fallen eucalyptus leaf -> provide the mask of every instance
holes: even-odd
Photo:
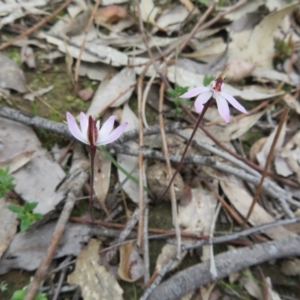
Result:
[[[17,231],[18,222],[17,215],[6,207],[8,203],[5,200],[5,198],[1,198],[0,201],[0,218],[1,222],[0,231],[0,258],[1,258],[4,251],[6,250]]]
[[[78,256],[75,269],[73,273],[68,276],[68,283],[78,285],[80,286],[83,299],[88,300],[121,300],[123,292],[117,281],[114,276],[107,271],[104,266],[99,266],[99,249],[101,245],[101,242],[95,239],[91,239],[88,244],[81,252]]]
[[[0,51],[0,70],[1,68],[0,77],[0,87],[3,88],[8,89],[12,89],[22,93],[26,92],[26,80],[23,72],[14,61],[9,58],[2,53]]]
[[[143,260],[139,254],[136,247],[135,242],[127,242],[123,244],[122,244],[120,248],[120,263],[118,271],[119,276],[125,281],[130,282],[134,282],[136,281],[144,275],[144,264]]]
[[[44,256],[47,249],[56,225],[56,222],[50,222],[32,230],[26,233],[20,232],[14,237],[8,248],[3,255],[0,261],[0,275],[4,274],[10,270],[15,269],[19,269],[29,271],[35,270],[39,265]],[[91,228],[84,224],[68,223],[55,253],[54,258],[58,258],[69,255],[77,256],[80,252],[83,246],[90,238],[90,234]]]

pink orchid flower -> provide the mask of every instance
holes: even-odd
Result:
[[[74,117],[68,112],[66,114],[67,122],[69,130],[74,137],[80,141],[88,145],[93,146],[98,146],[108,144],[113,142],[121,136],[125,129],[128,123],[126,122],[117,127],[114,131],[113,129],[115,120],[115,116],[111,116],[103,125],[100,130],[100,122],[95,120],[92,116],[88,116],[82,112],[80,114],[80,130],[77,124]]]
[[[195,102],[195,109],[197,113],[201,113],[204,107],[204,105],[212,96],[216,100],[217,104],[218,110],[221,116],[227,124],[230,120],[230,112],[228,102],[238,110],[246,114],[248,113],[244,107],[233,97],[229,94],[223,91],[222,92],[223,86],[223,80],[220,76],[210,83],[210,86],[206,87],[198,87],[192,89],[180,96],[180,98],[190,98],[198,96]]]

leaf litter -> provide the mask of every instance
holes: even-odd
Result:
[[[195,243],[195,237],[213,238],[222,228],[225,235],[241,224],[235,216],[245,219],[269,155],[273,155],[267,172],[274,174],[266,181],[282,191],[280,195],[295,215],[299,204],[299,135],[293,121],[299,112],[299,91],[297,87],[299,79],[299,37],[298,2],[278,1],[235,2],[213,5],[209,19],[204,18],[191,37],[191,29],[210,7],[208,1],[172,3],[162,3],[150,0],[143,0],[138,4],[127,1],[107,0],[102,2],[94,16],[93,24],[87,32],[87,25],[92,16],[94,2],[91,7],[83,1],[72,2],[60,17],[36,29],[29,39],[18,40],[14,45],[21,48],[17,59],[8,47],[0,56],[2,98],[11,106],[15,106],[11,99],[30,91],[16,107],[26,107],[28,99],[32,104],[30,109],[37,115],[41,114],[37,107],[44,94],[51,99],[58,90],[58,83],[44,81],[43,85],[31,90],[27,85],[34,77],[61,64],[60,56],[70,61],[68,81],[78,84],[72,93],[58,100],[65,102],[66,111],[73,110],[77,115],[81,110],[101,119],[102,124],[112,112],[120,123],[129,122],[125,136],[134,130],[141,132],[141,110],[135,96],[145,92],[146,82],[158,88],[162,80],[170,89],[176,84],[190,89],[204,84],[208,76],[214,77],[227,65],[226,92],[242,101],[250,115],[236,115],[236,110],[232,110],[231,122],[225,126],[214,105],[209,108],[202,123],[208,132],[197,129],[194,140],[205,144],[205,148],[193,147],[187,151],[187,163],[179,173],[181,183],[177,183],[178,219],[181,226],[183,244]],[[0,232],[0,271],[2,275],[12,269],[33,270],[38,268],[47,250],[55,225],[54,221],[39,225],[27,233],[17,233],[17,216],[6,208],[7,202],[38,202],[35,211],[46,215],[60,211],[60,204],[68,195],[68,188],[58,189],[68,179],[68,170],[72,163],[72,144],[66,147],[57,160],[65,162],[60,166],[50,155],[33,130],[26,126],[0,118],[1,168],[9,167],[14,180],[14,193],[1,200],[3,220]],[[119,245],[120,260],[116,256],[111,264],[100,263],[101,252],[107,243],[92,239],[91,227],[68,222],[54,257],[54,262],[70,254],[76,258],[75,271],[69,275],[67,282],[80,286],[83,299],[131,299],[132,295],[121,282],[136,282],[138,296],[142,296],[141,283],[149,274],[148,256],[152,266],[157,265],[150,281],[143,282],[147,287],[173,258],[177,248],[172,238],[153,253],[146,253],[147,246],[140,249],[134,241]],[[162,145],[160,131],[155,129],[154,135],[145,136],[144,147],[140,147],[138,134],[117,146],[107,147],[118,160],[114,161],[98,149],[96,156],[94,186],[97,214],[96,220],[108,217],[115,226],[130,226],[132,212],[141,200],[139,184],[146,186],[146,182],[141,182],[139,152],[146,157],[148,189],[154,206],[167,185],[161,174],[166,166],[161,161]],[[35,21],[27,13],[43,18],[52,13],[48,1],[25,2],[7,1],[0,4],[1,18],[0,27],[9,30],[35,26]],[[174,106],[166,94],[164,101],[165,123],[180,122],[180,133],[166,133],[172,167],[176,168],[186,143],[183,139],[191,135],[193,124],[191,116]],[[248,226],[258,226],[286,218],[280,203],[263,190],[248,221]],[[261,299],[264,293],[279,298],[272,285],[273,278],[263,277],[264,290],[254,278],[252,268],[239,275],[239,283],[243,288],[240,294]],[[296,236],[298,232],[282,225],[258,231],[263,240],[276,240]],[[160,96],[150,87],[144,112],[151,131],[158,122],[157,105],[151,100]],[[214,254],[224,251],[213,245],[205,245],[197,255],[193,255],[193,264],[210,259],[210,264],[214,265]],[[281,127],[274,153],[270,154],[282,112],[287,104],[290,108],[291,119]],[[300,262],[295,259],[282,263],[286,275],[295,277]],[[178,260],[171,265],[170,270],[185,269],[189,254],[183,250]],[[214,282],[206,292],[201,288],[202,294],[228,296],[228,289],[220,290]],[[82,221],[86,222],[85,200],[77,200],[75,208]],[[125,207],[126,218],[115,219],[119,212],[113,208],[122,201]],[[232,149],[230,163],[224,156],[208,150],[209,146],[225,154],[227,148]],[[158,215],[155,227],[159,227],[159,220],[171,213],[171,209]],[[203,184],[203,179],[213,182],[214,193]],[[196,117],[192,101],[183,104]],[[220,196],[225,199],[221,211],[216,210]],[[187,291],[187,300],[198,294],[193,291]],[[3,44],[11,39],[5,30]],[[107,199],[117,203],[106,207]],[[191,158],[201,159],[202,163],[191,162]],[[239,177],[236,169],[248,174]],[[125,231],[115,233],[121,236],[130,234]],[[144,214],[144,226],[147,231],[147,218]],[[109,273],[116,265],[119,272]],[[139,17],[144,23],[145,29],[140,26]],[[51,101],[47,108],[53,113]],[[156,244],[150,236],[149,245]],[[256,177],[248,182],[247,175]],[[222,171],[214,166],[222,164]],[[113,226],[105,221],[102,226]],[[169,205],[167,196],[163,205]],[[213,273],[217,280],[218,269]],[[253,242],[248,238],[243,239],[248,243]],[[188,42],[181,48],[184,39]]]

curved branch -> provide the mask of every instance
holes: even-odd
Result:
[[[215,256],[215,262],[218,276],[214,279],[209,270],[210,265],[209,261],[196,265],[178,273],[162,284],[154,288],[152,293],[148,299],[151,300],[171,300],[178,299],[189,292],[209,283],[226,277],[230,274],[244,269],[251,266],[265,262],[270,260],[277,259],[289,256],[300,256],[300,236],[291,238],[268,242],[223,253]]]

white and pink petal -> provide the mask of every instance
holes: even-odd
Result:
[[[67,122],[69,130],[74,137],[80,141],[86,144],[89,144],[86,134],[84,135],[80,130],[73,116],[68,112],[66,114]]]
[[[224,97],[219,93],[217,94],[216,95],[216,100],[219,113],[221,116],[225,121],[227,124],[230,120],[230,112],[228,103]]]
[[[213,94],[214,93],[210,90],[200,94],[195,101],[195,104],[194,104],[196,112],[200,114],[203,109],[203,105],[210,99]]]
[[[211,90],[210,87],[197,87],[192,89],[180,96],[180,98],[191,98],[203,93],[207,92]]]
[[[82,134],[87,134],[88,126],[88,118],[82,111],[80,114],[80,125]]]
[[[222,91],[222,92],[219,93],[222,95],[223,99],[224,98],[234,107],[238,110],[243,113],[248,114],[248,112],[246,110],[234,97],[227,93]]]
[[[98,146],[101,145],[103,145],[111,143],[118,139],[123,133],[128,124],[127,121],[119,126],[114,130],[107,136],[103,138],[100,138],[100,134],[96,143]]]
[[[101,140],[107,137],[111,132],[112,131],[114,126],[115,118],[116,117],[112,116],[105,122],[104,123],[99,131],[99,138],[97,138]]]

